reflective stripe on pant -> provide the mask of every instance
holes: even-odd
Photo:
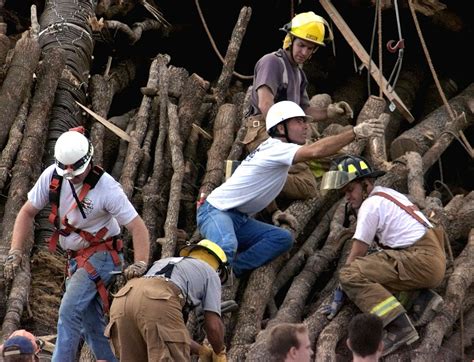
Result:
[[[444,277],[446,262],[442,239],[441,242],[432,228],[426,234],[411,247],[399,250],[386,250],[355,259],[351,264],[341,268],[339,277],[342,288],[349,298],[364,312],[374,313],[381,317],[385,326],[399,315],[405,312],[404,308],[391,293],[407,290],[427,288],[433,288],[439,285]]]
[[[191,340],[183,320],[182,309],[184,301],[179,288],[171,282],[159,277],[153,278],[136,278],[131,280],[115,294],[110,311],[110,322],[105,331],[105,335],[110,338],[111,345],[116,355],[121,361],[128,362],[161,361],[190,361],[190,346]]]

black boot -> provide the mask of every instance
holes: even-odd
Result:
[[[406,313],[403,313],[385,327],[384,337],[383,340],[384,344],[384,348],[382,356],[388,355],[400,347],[404,345],[408,345],[418,340],[419,336],[415,328]]]
[[[443,299],[441,296],[431,289],[422,289],[413,303],[412,312],[413,322],[416,327],[422,326],[426,324],[432,320],[436,313],[440,311],[443,304]]]

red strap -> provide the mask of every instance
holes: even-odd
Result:
[[[123,245],[121,239],[114,240],[113,238],[109,238],[108,240],[99,244],[96,244],[89,247],[72,253],[76,261],[79,268],[83,267],[89,275],[89,278],[95,282],[97,290],[102,300],[104,313],[109,313],[109,304],[108,293],[104,283],[93,266],[88,260],[93,254],[99,251],[107,251],[110,253],[115,265],[119,265],[121,262],[118,253]]]
[[[414,212],[419,210],[417,206],[412,204],[413,205],[405,205],[398,200],[392,196],[384,192],[376,192],[371,195],[375,195],[383,197],[393,202],[408,213],[409,214],[415,219],[423,225],[428,228],[431,228],[431,226],[417,214]]]
[[[59,239],[59,231],[57,230],[55,230],[52,235],[49,241],[48,248],[51,253],[53,253],[56,251],[58,239]]]
[[[91,263],[86,260],[83,264],[84,269],[86,270],[89,275],[90,279],[95,282],[97,290],[101,298],[103,305],[103,310],[106,315],[109,311],[109,305],[108,294],[104,284],[102,280],[97,272]]]

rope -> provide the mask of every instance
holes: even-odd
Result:
[[[398,50],[398,57],[396,62],[387,82],[387,88],[391,92],[393,92],[399,77],[402,66],[404,50],[404,40],[402,36],[400,18],[399,13],[398,4],[397,0],[394,0],[394,5],[396,17],[399,40],[397,44],[398,46],[402,46]],[[389,87],[393,79],[393,84]]]
[[[382,49],[382,12],[380,4],[380,0],[377,0],[378,4],[377,16],[378,20],[378,47],[379,69],[379,97],[383,99],[383,85],[382,87],[383,81],[383,74],[382,69],[383,71]]]
[[[413,4],[413,0],[408,1],[409,6],[422,46],[426,58],[431,72],[437,88],[439,94],[448,113],[450,117],[453,123],[457,117],[465,117],[464,112],[458,116],[449,103],[439,81],[437,74],[435,70],[428,50],[419,24]],[[451,131],[444,131],[447,133],[451,133],[461,144],[471,158],[474,158],[474,153],[470,145],[464,135],[462,131],[463,130],[459,130],[460,138]]]
[[[220,60],[223,64],[226,62],[220,53],[210,32],[207,26],[207,24],[202,13],[199,3],[199,0],[195,0],[195,3],[202,23],[207,35],[210,42],[216,54]],[[249,76],[247,75],[243,75],[234,71],[233,70],[232,74],[237,77],[241,79],[248,80],[253,79],[253,75]]]

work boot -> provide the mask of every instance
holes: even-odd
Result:
[[[414,300],[412,310],[412,315],[414,326],[418,327],[420,326],[424,326],[434,318],[435,314],[441,310],[443,303],[443,299],[441,296],[431,289],[422,289],[416,299]]]
[[[387,325],[384,332],[384,336],[383,340],[384,344],[384,348],[382,356],[388,355],[400,347],[404,345],[408,345],[418,340],[419,336],[415,328],[406,313],[403,313],[394,320]]]

